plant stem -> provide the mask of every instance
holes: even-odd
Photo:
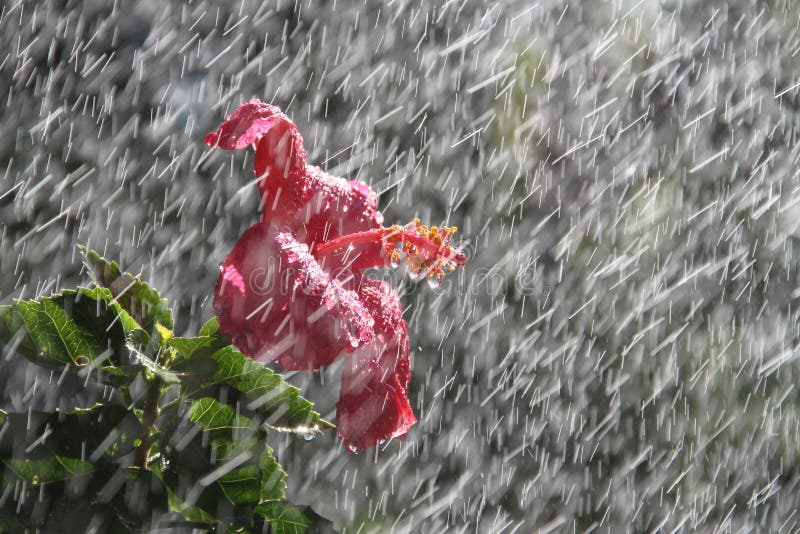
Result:
[[[130,410],[134,404],[130,392],[129,388],[126,386],[121,386],[118,390],[122,398],[125,403],[127,408]]]
[[[160,399],[160,386],[157,379],[154,377],[147,382],[147,388],[142,420],[142,429],[141,442],[135,451],[134,465],[141,468],[147,468],[147,460],[149,456],[152,443],[152,429],[158,415],[158,403]]]

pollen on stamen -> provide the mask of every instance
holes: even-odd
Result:
[[[384,252],[393,267],[399,264],[402,256],[405,261],[409,275],[414,280],[426,278],[432,283],[441,284],[444,274],[464,265],[466,258],[463,252],[452,248],[450,244],[450,238],[457,231],[456,227],[442,227],[421,225],[419,219],[415,219],[405,227],[395,226],[385,229],[383,238],[385,245]]]

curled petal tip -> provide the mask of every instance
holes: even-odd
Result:
[[[204,138],[204,143],[209,147],[213,148],[217,146],[219,137],[217,131],[207,134]]]
[[[289,119],[282,114],[278,108],[254,99],[243,104],[233,111],[219,127],[205,137],[205,143],[212,147],[218,146],[227,150],[243,149],[255,143],[273,127],[276,120],[283,120],[293,125]]]

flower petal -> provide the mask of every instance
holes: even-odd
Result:
[[[241,105],[225,119],[216,131],[208,134],[205,138],[206,145],[230,150],[244,149],[255,144],[254,172],[259,179],[258,183],[264,204],[264,211],[269,215],[268,220],[285,224],[288,214],[295,212],[307,202],[311,194],[304,174],[306,154],[303,148],[303,140],[294,123],[276,107],[254,99]]]
[[[377,194],[364,182],[353,180],[349,181],[324,172],[319,167],[307,165],[305,169],[305,180],[310,193],[303,206],[292,218],[292,226],[297,229],[298,240],[308,243],[319,243],[341,236],[380,227],[384,219],[377,207]],[[270,213],[265,209],[262,220],[268,220]]]
[[[371,447],[391,438],[403,438],[416,419],[409,403],[407,392],[407,382],[402,378],[408,375],[409,347],[407,333],[399,333],[387,343],[377,340],[361,347],[347,357],[343,371],[340,398],[336,405],[338,434],[350,452]]]
[[[288,120],[277,107],[266,104],[257,99],[253,99],[241,105],[227,117],[224,123],[214,132],[209,133],[204,140],[207,145],[213,147],[217,146],[227,150],[244,149],[255,142],[275,125],[276,121],[281,119]]]
[[[410,349],[406,322],[403,320],[398,297],[387,283],[358,275],[354,282],[362,303],[370,312],[375,322],[376,337],[373,342],[363,345],[348,356],[342,375],[340,398],[337,404],[337,423],[339,436],[351,452],[370,447],[394,437],[403,438],[416,420],[408,398],[407,388],[410,378]]]
[[[230,150],[247,148],[251,144],[255,146],[254,171],[259,178],[259,187],[263,203],[262,221],[290,225],[301,242],[312,243],[378,227],[382,224],[383,218],[377,207],[377,194],[361,181],[350,181],[325,173],[318,167],[306,165],[306,153],[303,147],[303,139],[294,123],[276,107],[254,99],[238,107],[216,131],[208,134],[205,139],[207,145]]]
[[[290,233],[273,224],[257,223],[245,232],[223,263],[215,292],[214,309],[220,324],[220,330],[231,337],[234,344],[251,358],[277,362],[286,370],[315,369],[331,363],[342,354],[349,352],[373,339],[374,321],[355,293],[329,277],[319,266],[304,244],[298,243]]]
[[[280,219],[294,215],[307,204],[312,195],[312,189],[306,173],[306,153],[303,147],[303,139],[296,126],[287,116],[279,112],[274,127],[264,132],[255,145],[254,172],[259,178],[258,186],[262,196],[263,208],[262,220],[266,221]],[[287,218],[286,222],[294,228],[296,224]]]

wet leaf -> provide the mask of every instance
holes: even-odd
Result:
[[[50,483],[90,474],[94,471],[93,465],[89,462],[74,458],[56,456],[49,458],[36,460],[24,459],[7,459],[2,461],[16,476],[32,485],[38,485],[44,483]]]
[[[180,513],[187,521],[167,521],[163,523],[165,527],[169,526],[203,528],[210,528],[214,526],[218,523],[217,519],[211,514],[200,508],[186,504],[171,487],[164,482],[164,471],[160,462],[155,462],[149,466],[148,471],[152,476],[156,478],[166,494],[168,507],[174,512]]]
[[[38,346],[40,357],[44,360],[50,360],[57,366],[72,364],[84,366],[102,355],[106,348],[84,327],[76,323],[71,317],[68,311],[51,299],[44,298],[37,301],[22,301],[17,304],[17,309],[30,335]]]
[[[245,394],[249,400],[248,409],[256,410],[265,418],[265,422],[273,428],[280,430],[310,434],[321,433],[322,429],[333,428],[332,424],[322,419],[320,415],[313,410],[313,404],[301,396],[299,390],[285,382],[282,376],[272,371],[262,363],[253,361],[232,347],[225,347],[210,357],[218,363],[212,383],[224,383]]]
[[[199,331],[199,336],[213,336],[218,334],[219,329],[219,325],[218,321],[216,317],[213,317],[205,323],[201,327]]]
[[[259,504],[256,508],[256,513],[264,518],[272,528],[275,534],[304,534],[312,522],[302,514],[299,509],[292,505],[285,502],[277,501],[272,501]]]
[[[21,317],[15,309],[15,305],[4,305],[0,307],[0,346],[5,346],[11,351],[18,352],[25,357],[31,359],[37,357],[38,351],[35,342],[33,341],[25,328]]]
[[[253,442],[250,447],[242,447],[237,444],[235,449],[244,449],[235,454],[222,458],[222,463],[229,462],[235,463],[256,458],[254,453],[263,448],[258,463],[235,468],[224,474],[217,480],[225,495],[232,504],[237,505],[255,504],[270,500],[285,499],[286,474],[274,456],[271,448],[263,444]],[[221,451],[218,445],[217,452]]]
[[[285,498],[286,474],[273,454],[273,450],[267,446],[261,456],[260,463],[261,478],[259,499],[262,501],[281,499]]]
[[[203,398],[193,403],[189,412],[189,419],[207,432],[211,432],[214,455],[222,464],[226,464],[218,481],[224,493],[233,504],[257,503],[264,500],[284,498],[286,474],[273,455],[272,449],[264,443],[263,432],[259,432],[256,424],[248,418],[236,414],[234,409],[211,398]]]
[[[115,381],[123,380],[124,373],[119,367],[128,363],[128,352],[124,345],[127,334],[137,327],[135,322],[114,300],[109,290],[102,288],[78,288],[47,297],[42,297],[37,300],[15,301],[11,311],[5,310],[4,324],[8,325],[10,320],[11,328],[17,328],[16,336],[21,336],[22,355],[39,365],[52,368],[59,368],[68,365],[78,368],[100,368]]]
[[[286,474],[275,458],[271,448],[265,443],[266,433],[257,422],[238,414],[233,407],[209,397],[196,400],[186,407],[185,423],[168,431],[163,450],[166,468],[163,474],[164,481],[171,489],[173,506],[191,521],[207,521],[212,518],[222,521],[232,520],[235,524],[250,525],[252,521],[254,507],[265,500],[285,498]],[[233,509],[227,518],[218,515],[220,498],[226,500]]]
[[[131,354],[131,362],[132,372],[136,373],[141,369],[146,369],[158,377],[165,384],[176,384],[180,383],[180,378],[174,373],[168,370],[162,363],[165,358],[166,351],[158,343],[154,344],[150,342],[153,338],[149,338],[142,330],[136,330],[128,338],[127,346]],[[131,373],[131,368],[126,370]],[[149,356],[153,353],[154,357]]]
[[[266,424],[277,430],[309,435],[320,434],[324,429],[335,428],[332,424],[321,418],[320,414],[313,410],[313,404],[301,396],[299,390],[285,382],[282,376],[274,372],[262,363],[251,360],[230,345],[209,354],[207,349],[213,346],[213,337],[181,339],[180,344],[193,349],[187,356],[183,356],[175,369],[192,374],[185,382],[189,385],[189,396],[209,395],[217,386],[229,386],[243,395],[243,408],[261,417]]]
[[[178,361],[181,361],[188,357],[196,353],[202,349],[211,347],[218,342],[217,337],[207,336],[200,336],[198,337],[189,338],[181,337],[173,337],[167,341],[167,345],[178,351],[179,355]]]
[[[236,505],[259,502],[259,485],[261,478],[261,473],[257,466],[245,466],[247,467],[236,468],[225,474],[218,479],[218,482],[225,495],[231,503]]]
[[[189,413],[189,419],[203,430],[207,431],[224,430],[253,430],[254,426],[250,420],[245,417],[237,416],[233,407],[221,403],[215,399],[207,397],[198,400],[192,403]]]
[[[138,277],[126,272],[122,272],[118,264],[101,256],[96,252],[85,247],[79,246],[85,264],[94,283],[111,291],[117,301],[148,333],[152,333],[158,324],[171,330],[173,326],[172,314],[165,299],[161,298],[158,292]]]

